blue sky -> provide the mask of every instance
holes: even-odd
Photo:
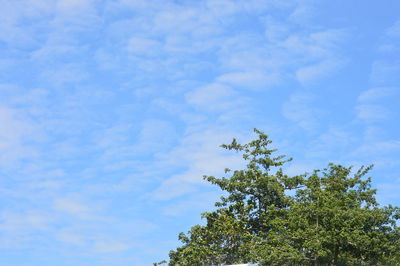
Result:
[[[400,20],[398,0],[356,1],[199,0],[195,1],[168,0],[2,0],[0,14],[0,265],[147,265],[167,257],[168,251],[178,245],[177,234],[200,222],[200,212],[211,209],[219,194],[218,190],[203,182],[202,175],[221,175],[224,168],[240,168],[243,164],[238,156],[221,150],[218,146],[236,137],[242,142],[253,139],[252,128],[256,127],[270,135],[275,147],[295,160],[285,168],[291,175],[325,166],[329,162],[351,165],[376,164],[371,174],[381,203],[400,205]]]

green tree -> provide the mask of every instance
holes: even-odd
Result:
[[[225,172],[229,177],[217,178],[213,176],[203,177],[226,193],[216,205],[217,210],[201,215],[207,221],[204,226],[196,225],[186,234],[178,235],[183,244],[175,250],[171,251],[169,265],[211,265],[253,262],[263,265],[399,265],[400,257],[400,230],[396,223],[400,217],[400,208],[391,206],[380,207],[375,198],[376,190],[371,188],[371,179],[365,177],[372,167],[362,167],[355,172],[351,167],[329,164],[327,168],[296,176],[287,176],[281,167],[292,159],[285,159],[284,155],[274,156],[276,150],[269,148],[271,142],[266,134],[255,129],[259,138],[244,145],[240,144],[234,139],[231,144],[221,147],[239,152],[248,163],[246,169],[232,171],[226,168]]]

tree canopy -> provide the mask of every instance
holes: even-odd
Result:
[[[240,144],[234,139],[229,145],[222,145],[223,148],[241,153],[248,166],[242,170],[225,170],[227,177],[204,176],[206,180],[215,185],[225,192],[220,201],[215,203],[216,210],[201,214],[206,221],[205,225],[194,225],[188,233],[180,233],[179,238],[183,245],[169,253],[169,265],[209,265],[251,263],[263,265],[399,265],[400,257],[400,231],[397,223],[400,217],[400,208],[389,205],[381,207],[375,198],[376,190],[371,188],[371,178],[366,177],[372,166],[362,167],[356,170],[350,167],[330,163],[326,168],[294,176],[286,175],[282,167],[285,163],[291,160],[282,155],[275,155],[276,150],[270,148],[271,141],[267,135],[255,129],[258,138],[246,144]]]

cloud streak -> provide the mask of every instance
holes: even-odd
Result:
[[[53,265],[61,262],[67,265],[146,265],[166,257],[167,251],[176,245],[176,233],[187,229],[195,221],[194,214],[211,208],[218,193],[201,179],[203,175],[223,175],[223,168],[241,169],[244,165],[239,155],[222,150],[219,146],[237,136],[243,143],[252,138],[251,129],[255,127],[266,130],[276,142],[276,147],[299,159],[287,169],[293,173],[325,164],[330,158],[358,163],[377,159],[379,165],[395,165],[398,160],[398,119],[397,102],[399,87],[396,47],[399,18],[390,17],[391,25],[376,20],[376,32],[380,31],[381,42],[369,36],[369,28],[342,12],[329,8],[325,2],[303,1],[286,2],[271,0],[172,1],[116,0],[49,0],[37,1],[3,1],[0,13],[0,170],[0,197],[3,203],[0,209],[0,245],[4,248],[8,264],[27,264]],[[379,174],[392,177],[398,173],[394,166],[385,172],[377,166]],[[380,184],[389,184],[393,179],[388,178]],[[327,16],[323,10],[332,10]]]

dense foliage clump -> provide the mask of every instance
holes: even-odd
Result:
[[[391,206],[380,207],[375,198],[376,189],[371,189],[371,178],[365,178],[371,167],[362,167],[356,171],[349,167],[329,163],[327,168],[296,176],[288,176],[281,168],[287,161],[284,156],[274,156],[275,150],[269,148],[271,142],[266,134],[256,130],[258,139],[243,145],[234,140],[228,145],[222,145],[223,148],[240,152],[248,163],[246,169],[233,171],[226,169],[227,177],[217,178],[211,175],[203,178],[225,191],[226,196],[221,197],[221,201],[216,203],[217,210],[201,215],[207,221],[204,226],[196,225],[186,234],[182,233],[178,236],[183,245],[170,252],[169,265],[209,265],[251,263],[262,265],[397,265],[400,260],[400,230],[396,223],[400,217],[400,208]]]

